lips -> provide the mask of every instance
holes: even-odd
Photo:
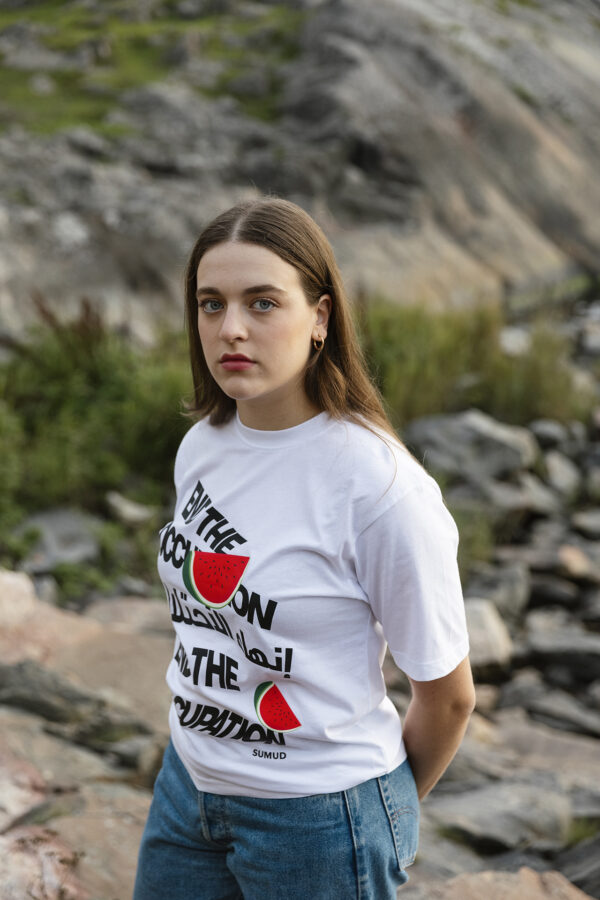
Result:
[[[254,361],[242,354],[223,354],[219,361],[222,368],[228,371],[239,371],[251,368],[254,364]]]

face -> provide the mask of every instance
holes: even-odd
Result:
[[[268,429],[292,427],[316,414],[304,390],[304,371],[311,352],[311,342],[325,336],[331,303],[329,295],[323,295],[316,306],[310,306],[302,288],[298,271],[275,253],[261,246],[243,242],[225,242],[206,251],[199,264],[197,274],[198,302],[198,331],[208,369],[224,393],[235,400],[242,422],[250,427]]]

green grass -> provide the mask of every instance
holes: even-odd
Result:
[[[364,345],[373,375],[385,399],[395,426],[399,428],[412,419],[437,412],[451,412],[475,405],[508,424],[525,425],[535,418],[545,416],[564,421],[589,418],[596,397],[576,388],[568,366],[572,351],[569,341],[555,329],[548,312],[532,324],[532,351],[522,357],[510,357],[501,350],[500,333],[504,323],[501,310],[496,306],[431,313],[423,305],[399,309],[395,304],[380,301],[365,304],[359,313]]]
[[[198,91],[208,96],[234,95],[246,114],[271,121],[277,117],[281,82],[279,67],[298,53],[298,34],[307,14],[290,9],[284,4],[268,7],[258,16],[246,20],[235,15],[210,15],[190,20],[179,18],[168,4],[164,4],[155,17],[140,21],[127,16],[127,4],[108,0],[99,14],[78,4],[53,0],[37,1],[22,9],[0,11],[0,30],[21,21],[39,27],[37,39],[43,47],[66,56],[65,65],[46,73],[56,85],[52,94],[38,95],[30,84],[34,73],[5,65],[1,67],[0,129],[16,121],[33,132],[47,134],[84,123],[108,136],[120,133],[120,129],[106,124],[106,115],[118,105],[119,95],[126,90],[163,80],[177,70],[169,60],[169,52],[182,37],[198,38],[199,53],[207,59],[225,63],[224,71],[212,89]],[[266,67],[268,74],[268,89],[262,97],[249,97],[235,90],[234,80],[255,66]],[[84,69],[74,63],[77,51],[84,48],[92,54],[92,62]]]

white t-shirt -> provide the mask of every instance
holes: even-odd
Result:
[[[175,462],[176,505],[173,520],[161,529],[158,569],[165,588],[176,633],[174,656],[166,675],[173,697],[169,720],[173,743],[197,789],[214,793],[264,797],[290,797],[342,790],[395,769],[405,758],[401,721],[386,693],[381,667],[387,642],[398,666],[414,680],[430,680],[449,674],[469,652],[464,606],[456,558],[458,531],[437,484],[406,450],[358,425],[321,414],[295,427],[279,431],[258,431],[244,426],[237,416],[225,426],[213,427],[205,419],[192,426],[181,442]]]

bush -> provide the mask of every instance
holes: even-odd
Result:
[[[498,306],[483,306],[475,309],[432,312],[422,307],[400,308],[395,305],[378,300],[362,304],[359,311],[359,327],[371,371],[384,397],[394,425],[400,429],[412,419],[431,414],[457,411],[473,405],[506,423],[526,425],[536,417],[549,417],[562,421],[588,418],[595,401],[595,393],[585,393],[574,382],[570,369],[571,346],[569,340],[548,321],[539,320],[533,324],[531,350],[522,357],[510,356],[503,351],[499,337],[505,322]]]
[[[156,503],[167,501],[176,447],[189,424],[179,413],[180,399],[189,386],[188,365],[182,343],[171,347],[165,359],[163,345],[145,353],[135,350],[124,337],[109,332],[89,303],[83,302],[78,319],[66,324],[59,322],[40,298],[36,304],[46,327],[36,327],[27,344],[13,345],[15,353],[0,375],[5,401],[6,428],[12,429],[11,450],[14,471],[27,470],[27,478],[15,477],[13,490],[24,509],[38,509],[66,502],[93,509],[102,509],[106,490],[130,488],[138,499]]]

